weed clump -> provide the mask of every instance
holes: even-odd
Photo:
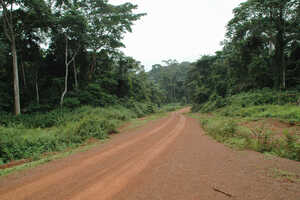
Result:
[[[8,115],[3,115],[0,119],[0,165],[11,161],[30,158],[31,159],[37,159],[47,153],[62,151],[69,148],[74,148],[79,146],[86,142],[89,139],[93,138],[101,140],[108,138],[110,133],[117,133],[117,127],[119,127],[121,123],[129,120],[135,118],[158,112],[158,109],[156,105],[149,103],[144,103],[130,102],[133,104],[126,104],[125,106],[117,105],[104,108],[102,107],[98,107],[84,106],[74,110],[66,109],[62,110],[60,109],[52,111],[48,113],[39,113],[24,115],[16,117]],[[167,106],[169,110],[175,106]],[[166,110],[165,106],[162,110]]]
[[[248,149],[256,151],[263,153],[268,153],[282,157],[294,160],[300,161],[300,140],[299,136],[295,133],[286,131],[281,136],[275,135],[269,130],[264,127],[265,126],[254,128],[247,128],[238,124],[234,118],[230,118],[221,116],[214,116],[200,115],[199,119],[206,133],[215,139],[219,142],[223,143],[233,148],[240,149]]]

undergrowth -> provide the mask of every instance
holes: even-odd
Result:
[[[0,116],[0,164],[4,164],[14,160],[27,159],[37,159],[48,153],[62,151],[69,148],[74,148],[81,145],[91,138],[100,139],[108,138],[110,133],[117,132],[117,128],[122,123],[131,119],[145,116],[152,113],[170,111],[178,108],[177,105],[169,105],[158,109],[156,105],[149,103],[128,102],[124,105],[118,105],[105,108],[85,106],[72,110],[67,109],[63,110],[59,109],[46,113],[38,113],[19,116],[17,117],[4,114]]]
[[[282,135],[278,136],[274,136],[272,132],[262,127],[252,129],[239,125],[239,120],[238,119],[221,116],[214,116],[202,114],[193,116],[199,118],[200,121],[206,133],[215,139],[219,142],[223,143],[233,148],[241,149],[248,149],[256,151],[263,153],[270,153],[270,154],[290,159],[300,161],[300,139],[295,132],[291,132],[285,131]]]
[[[192,109],[193,112],[200,112],[204,113],[211,112],[216,112],[222,116],[233,117],[265,118],[275,118],[289,122],[294,124],[295,123],[300,122],[300,106],[298,105],[300,97],[300,93],[296,91],[290,91],[284,92],[276,91],[269,89],[263,89],[261,90],[257,90],[245,93],[242,93],[224,98],[218,96],[212,95],[208,101],[201,104],[195,104]]]

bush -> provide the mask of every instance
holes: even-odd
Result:
[[[260,106],[253,106],[245,108],[240,107],[236,106],[228,106],[218,111],[217,113],[223,116],[238,117],[260,118],[275,118],[286,121],[292,124],[299,122],[300,122],[300,107],[295,105],[285,105],[281,106],[277,105],[262,105]]]
[[[106,119],[102,119],[94,116],[93,117],[87,116],[89,117],[84,118],[78,123],[77,123],[72,131],[71,130],[72,133],[71,137],[74,138],[78,138],[78,136],[81,141],[84,141],[89,138],[106,139],[109,133],[111,133],[116,132],[116,128],[118,124],[118,121],[114,120],[114,121]]]
[[[64,99],[64,101],[63,105],[68,108],[74,108],[79,107],[81,103],[79,99],[75,97],[68,97]]]
[[[119,126],[122,121],[126,121],[138,117],[153,113],[157,111],[156,105],[149,103],[140,103],[132,101],[127,102],[126,107],[119,105],[104,108],[85,106],[74,110],[66,109],[59,109],[46,113],[25,114],[17,117],[10,115],[1,114],[0,123],[0,164],[6,163],[13,160],[28,158],[37,158],[43,154],[50,152],[61,151],[70,147],[76,147],[82,144],[90,138],[103,139],[107,138],[109,134],[117,132],[116,128]]]
[[[240,149],[249,149],[257,151],[263,153],[271,153],[271,154],[290,159],[300,161],[300,138],[294,133],[285,132],[282,137],[273,137],[272,132],[271,132],[263,127],[259,128],[249,129],[243,126],[239,126],[230,118],[215,116],[213,117],[201,116],[200,121],[207,134],[208,134],[212,137],[218,141],[226,144],[232,147]]]
[[[205,112],[209,112],[214,111],[220,108],[227,107],[244,108],[263,105],[278,105],[293,104],[297,104],[297,102],[300,97],[300,93],[297,91],[288,91],[284,92],[276,91],[271,89],[265,88],[265,89],[246,92],[224,98],[214,95],[211,96],[208,101],[202,104],[195,104],[192,109],[193,112],[199,112],[197,111]]]
[[[57,139],[57,135],[53,134],[47,134],[43,133],[39,130],[30,130],[10,128],[0,128],[0,158],[4,163],[12,160],[16,160],[20,159],[33,157],[35,155],[41,155],[42,153],[56,151],[59,144]]]
[[[22,125],[27,128],[48,128],[59,124],[64,117],[64,113],[69,112],[66,110],[62,110],[59,109],[46,113],[24,114],[19,116],[7,115],[5,117],[1,117],[0,122],[2,126],[10,127],[14,127],[20,125]]]
[[[170,112],[175,111],[183,107],[182,106],[180,103],[172,103],[174,104],[169,104],[165,105],[162,107],[160,109],[161,112]]]

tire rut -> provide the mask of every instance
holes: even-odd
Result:
[[[82,191],[78,194],[69,198],[68,200],[90,199],[94,197],[101,193],[101,199],[105,200],[111,198],[115,194],[119,192],[129,183],[132,178],[140,173],[144,169],[145,169],[148,164],[167,148],[169,144],[171,144],[182,131],[184,128],[186,119],[182,115],[180,120],[174,129],[168,134],[164,137],[151,148],[144,152],[139,156],[127,163],[116,171],[114,171],[107,176],[102,179],[99,179],[98,182],[93,185],[88,187],[86,190]]]

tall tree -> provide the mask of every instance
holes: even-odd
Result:
[[[63,106],[64,98],[68,90],[69,68],[70,64],[73,63],[75,64],[75,59],[81,48],[85,45],[87,35],[87,24],[85,16],[83,16],[81,12],[75,7],[70,7],[72,8],[67,8],[68,10],[62,15],[58,25],[59,28],[58,33],[59,34],[64,38],[65,49],[64,53],[65,57],[65,78],[64,89],[61,95],[60,101],[60,105]],[[74,68],[75,72],[76,71],[76,67],[75,65]]]
[[[292,41],[295,41],[295,35],[298,31],[294,29],[295,25],[294,21],[296,21],[299,17],[296,10],[299,9],[299,0],[248,0],[247,2],[243,3],[238,7],[234,9],[234,18],[229,22],[227,35],[230,40],[237,43],[248,40],[251,38],[264,43],[261,47],[264,48],[268,48],[273,60],[271,64],[273,75],[274,87],[279,88],[279,87],[286,88],[286,84],[287,50]],[[254,45],[253,48],[257,48]]]
[[[17,54],[16,39],[14,23],[13,18],[14,20],[13,12],[14,14],[14,5],[16,5],[16,1],[7,1],[1,0],[2,12],[2,23],[4,32],[6,36],[10,43],[10,46],[13,59],[13,68],[14,98],[14,102],[15,114],[17,115],[21,114],[20,101],[19,81],[18,68],[18,59]]]
[[[119,5],[113,5],[109,4],[107,0],[87,0],[84,7],[83,7],[85,15],[89,22],[88,32],[89,38],[89,47],[92,51],[92,62],[91,66],[89,70],[89,79],[91,80],[94,73],[96,69],[96,62],[97,54],[103,50],[107,50],[114,51],[114,49],[124,46],[124,45],[121,41],[125,32],[131,32],[131,28],[132,24],[146,14],[135,14],[134,11],[137,7],[137,6],[130,3],[127,3]]]

